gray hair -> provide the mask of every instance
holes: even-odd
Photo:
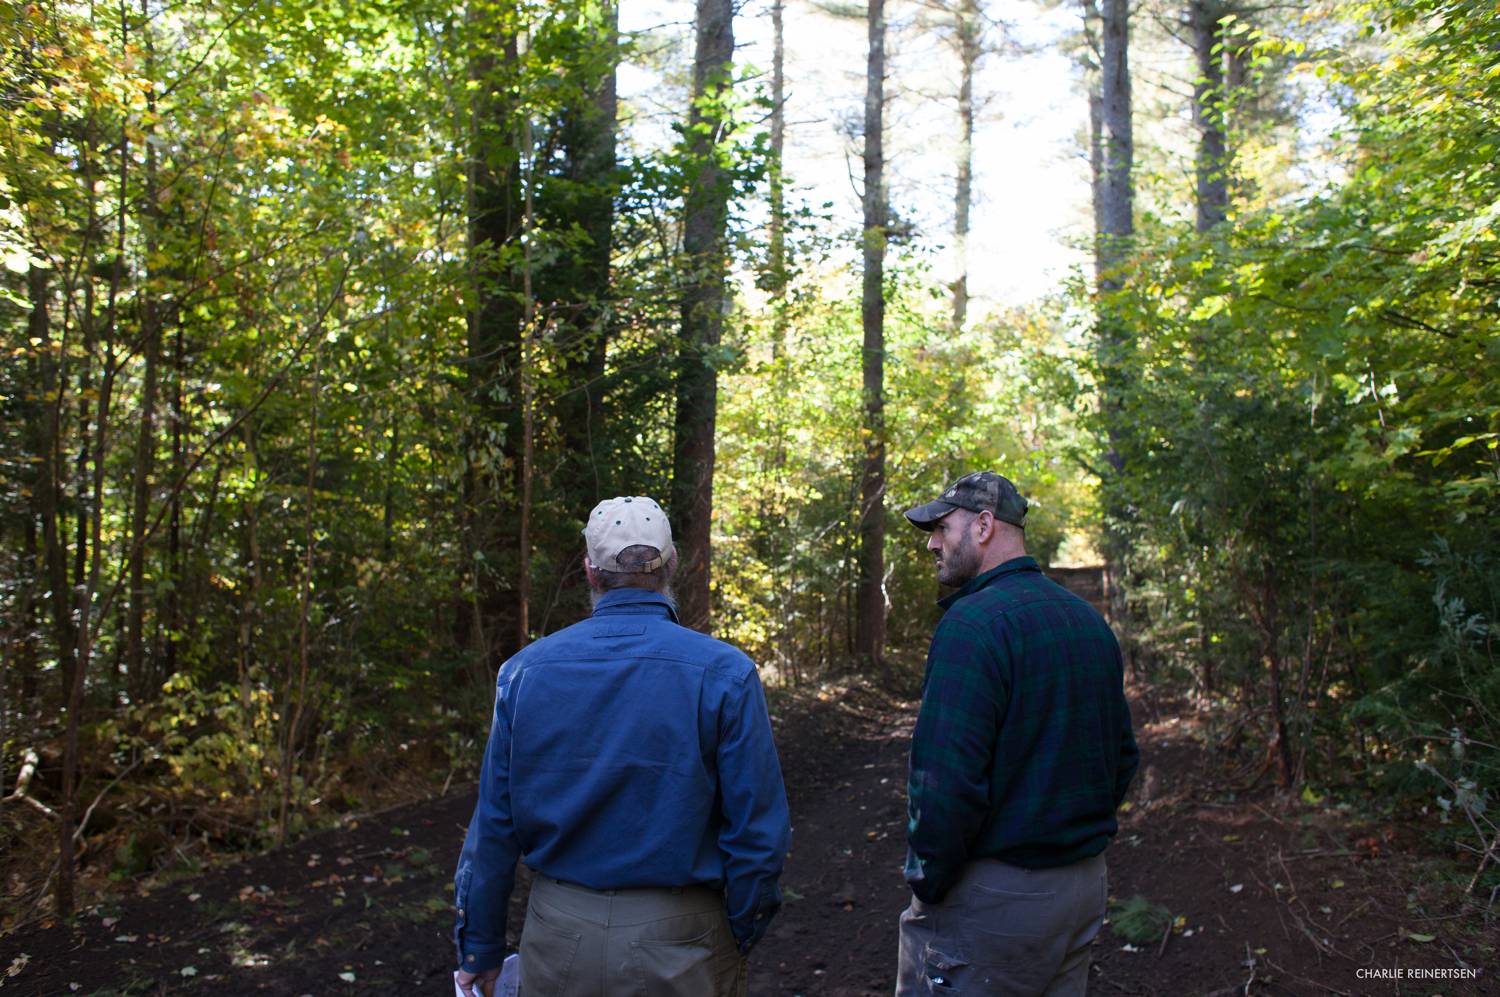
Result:
[[[597,589],[602,592],[623,588],[640,588],[662,593],[668,591],[677,563],[675,551],[670,552],[664,564],[653,571],[640,570],[662,554],[656,547],[645,545],[631,545],[621,550],[615,558],[624,570],[610,571],[595,566],[593,572]]]

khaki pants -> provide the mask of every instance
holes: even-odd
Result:
[[[746,990],[745,960],[740,957],[729,926],[721,894],[703,887],[631,889],[598,891],[537,875],[534,879],[520,943],[520,997],[744,997]]]
[[[1107,898],[1107,872],[1102,854],[1065,867],[1031,870],[992,860],[970,862],[958,884],[936,905],[925,904],[915,898],[900,919],[897,997],[948,995],[1082,997],[1088,985],[1089,947],[1102,926]]]

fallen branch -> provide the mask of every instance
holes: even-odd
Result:
[[[1500,855],[1500,831],[1497,832],[1482,856],[1479,865],[1475,871],[1466,889],[1467,893],[1474,893],[1482,874],[1490,861]]]
[[[1275,963],[1271,959],[1266,958],[1266,964],[1279,973],[1322,991],[1342,997],[1352,997],[1352,994],[1337,989],[1324,983],[1320,983],[1294,973]]]
[[[34,749],[27,748],[23,755],[23,763],[19,772],[14,792],[0,800],[5,803],[16,802],[25,803],[37,809],[49,818],[58,819],[58,814],[51,808],[27,794],[31,782],[39,764],[39,756]]]
[[[1333,931],[1336,932],[1340,927],[1354,916],[1370,906],[1373,900],[1367,897],[1360,905],[1352,910],[1333,926]]]
[[[77,842],[81,841],[93,813],[106,794],[136,767],[140,764],[141,759],[137,759],[118,774],[99,792],[82,816],[73,834],[73,840]]]

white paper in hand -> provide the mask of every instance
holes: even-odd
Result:
[[[519,958],[518,953],[513,953],[507,957],[502,965],[502,970],[495,989],[495,997],[517,997],[519,985]]]
[[[500,975],[495,983],[494,997],[517,997],[519,980],[519,959],[517,953],[512,953],[503,962]],[[469,997],[458,983],[456,970],[454,976],[455,997]],[[473,993],[478,997],[483,993],[477,981],[473,986]]]
[[[499,968],[499,980],[495,985],[495,997],[516,997],[516,993],[520,990],[520,952],[511,952]]]

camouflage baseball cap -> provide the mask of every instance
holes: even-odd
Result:
[[[935,522],[958,508],[976,512],[989,511],[999,520],[1023,528],[1028,503],[1010,480],[994,472],[981,471],[965,475],[952,484],[935,500],[908,510],[903,514],[913,525],[924,531],[931,531]]]

